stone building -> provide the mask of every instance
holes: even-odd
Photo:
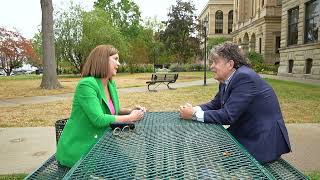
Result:
[[[319,38],[320,32],[319,28],[320,24],[320,0],[283,0],[282,9],[281,39],[280,57],[281,57],[280,65],[278,71],[278,75],[283,76],[291,76],[305,78],[316,79],[320,79],[320,43]]]
[[[209,38],[222,37],[224,37],[228,39],[232,39],[231,32],[232,32],[233,16],[233,0],[209,0],[205,7],[204,8],[201,12],[199,16],[199,20],[203,23],[206,19],[208,22],[208,30],[207,34]]]
[[[233,26],[234,30],[232,34],[233,36],[233,41],[239,44],[245,52],[252,51],[259,53],[263,56],[265,63],[271,64],[275,64],[279,63],[280,59],[280,54],[279,52],[281,36],[281,9],[282,5],[281,0],[234,0],[234,22]]]

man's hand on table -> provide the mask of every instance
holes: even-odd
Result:
[[[194,113],[194,110],[192,105],[188,103],[184,104],[186,105],[180,106],[179,110],[180,114],[180,118],[187,120],[192,120],[192,117]]]

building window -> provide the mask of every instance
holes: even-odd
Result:
[[[318,0],[314,0],[306,3],[305,20],[305,43],[309,43],[318,41],[318,29],[320,24],[319,19],[320,21],[319,17],[320,11],[319,13],[320,7],[320,1]]]
[[[291,45],[297,44],[298,40],[298,25],[299,11],[299,7],[295,7],[297,8],[290,9],[288,12],[288,42],[288,46]]]
[[[293,60],[289,60],[288,65],[288,73],[292,73],[293,67],[294,60],[293,62]]]
[[[228,14],[228,33],[229,35],[232,31],[233,19],[233,10],[231,10]]]
[[[262,38],[259,38],[259,54],[263,53],[262,52]]]
[[[280,45],[280,36],[276,36],[276,40],[275,49],[275,53],[279,53]]]
[[[312,64],[312,59],[307,59],[305,63],[305,74],[311,74]]]
[[[219,10],[219,11],[216,12],[215,17],[215,32],[216,34],[220,34],[223,33],[223,12]]]

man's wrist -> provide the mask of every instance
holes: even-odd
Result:
[[[198,108],[194,107],[193,106],[192,117],[191,119],[195,121],[197,120],[196,111],[197,113],[197,109]]]
[[[197,121],[197,117],[195,111],[192,115],[192,118],[190,118],[194,121]]]
[[[201,121],[199,122],[204,122],[204,112],[201,108],[200,106],[196,106],[193,108],[195,111],[195,112],[193,116],[195,118],[192,118],[192,120]]]

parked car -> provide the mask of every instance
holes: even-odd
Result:
[[[36,70],[35,69],[35,73],[38,74],[36,75],[43,74],[43,70],[44,69],[40,68]]]

